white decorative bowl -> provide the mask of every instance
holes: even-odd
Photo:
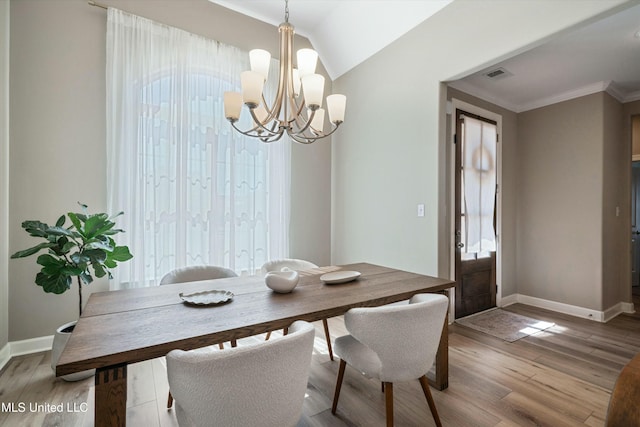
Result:
[[[265,276],[265,282],[267,286],[275,292],[280,293],[288,293],[292,291],[296,286],[299,280],[299,276],[297,272],[292,270],[287,269],[282,271],[276,271],[268,272]]]

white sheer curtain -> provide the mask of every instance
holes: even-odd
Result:
[[[133,15],[109,8],[107,27],[107,176],[108,208],[110,212],[125,212],[118,225],[125,230],[119,243],[128,244],[135,258],[116,269],[112,288],[151,286],[173,268],[199,264],[221,265],[241,273],[254,273],[266,260],[288,256],[290,145],[288,141],[266,144],[233,131],[223,116],[223,92],[231,90],[238,92],[240,72],[249,68],[247,52]],[[249,128],[246,114],[241,127]]]
[[[497,129],[495,125],[469,117],[464,116],[464,125],[463,156],[464,206],[464,253],[481,253],[492,252],[496,250],[496,239],[494,225],[495,199],[496,193],[496,153]]]

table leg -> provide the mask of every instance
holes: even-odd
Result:
[[[117,365],[96,369],[95,384],[95,415],[94,424],[96,427],[111,426],[126,426],[126,420],[127,379],[127,364]]]
[[[436,373],[435,378],[436,388],[441,391],[448,387],[448,316],[446,316],[444,323],[435,363],[436,365]]]
[[[448,387],[448,314],[445,319],[439,345],[436,355],[435,366],[435,377],[428,376],[429,384],[438,390],[442,391]]]

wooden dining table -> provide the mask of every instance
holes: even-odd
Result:
[[[342,315],[351,308],[377,306],[405,300],[418,293],[444,293],[456,285],[453,281],[366,263],[324,267],[300,272],[300,280],[293,292],[285,294],[276,293],[267,288],[262,277],[250,276],[192,282],[163,286],[92,293],[58,362],[55,375],[60,376],[95,368],[95,426],[122,426],[126,425],[127,365],[164,356],[173,349],[188,350],[286,328],[295,320],[316,321]],[[436,389],[443,390],[448,386],[448,328],[446,319],[435,363],[435,374],[429,380]],[[201,306],[185,303],[179,295],[211,290],[226,290],[234,294],[230,301],[219,305]],[[325,283],[319,278],[325,273],[341,271],[360,271],[360,276],[354,281],[338,284]]]

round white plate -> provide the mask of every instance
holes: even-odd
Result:
[[[320,280],[327,284],[335,284],[348,282],[354,280],[359,277],[362,273],[355,271],[338,271],[336,272],[328,273],[321,276]]]
[[[198,292],[190,294],[186,294],[180,293],[179,295],[181,299],[185,302],[189,304],[198,305],[212,305],[221,304],[226,302],[232,299],[234,295],[232,292],[223,290],[211,290],[209,291]]]

